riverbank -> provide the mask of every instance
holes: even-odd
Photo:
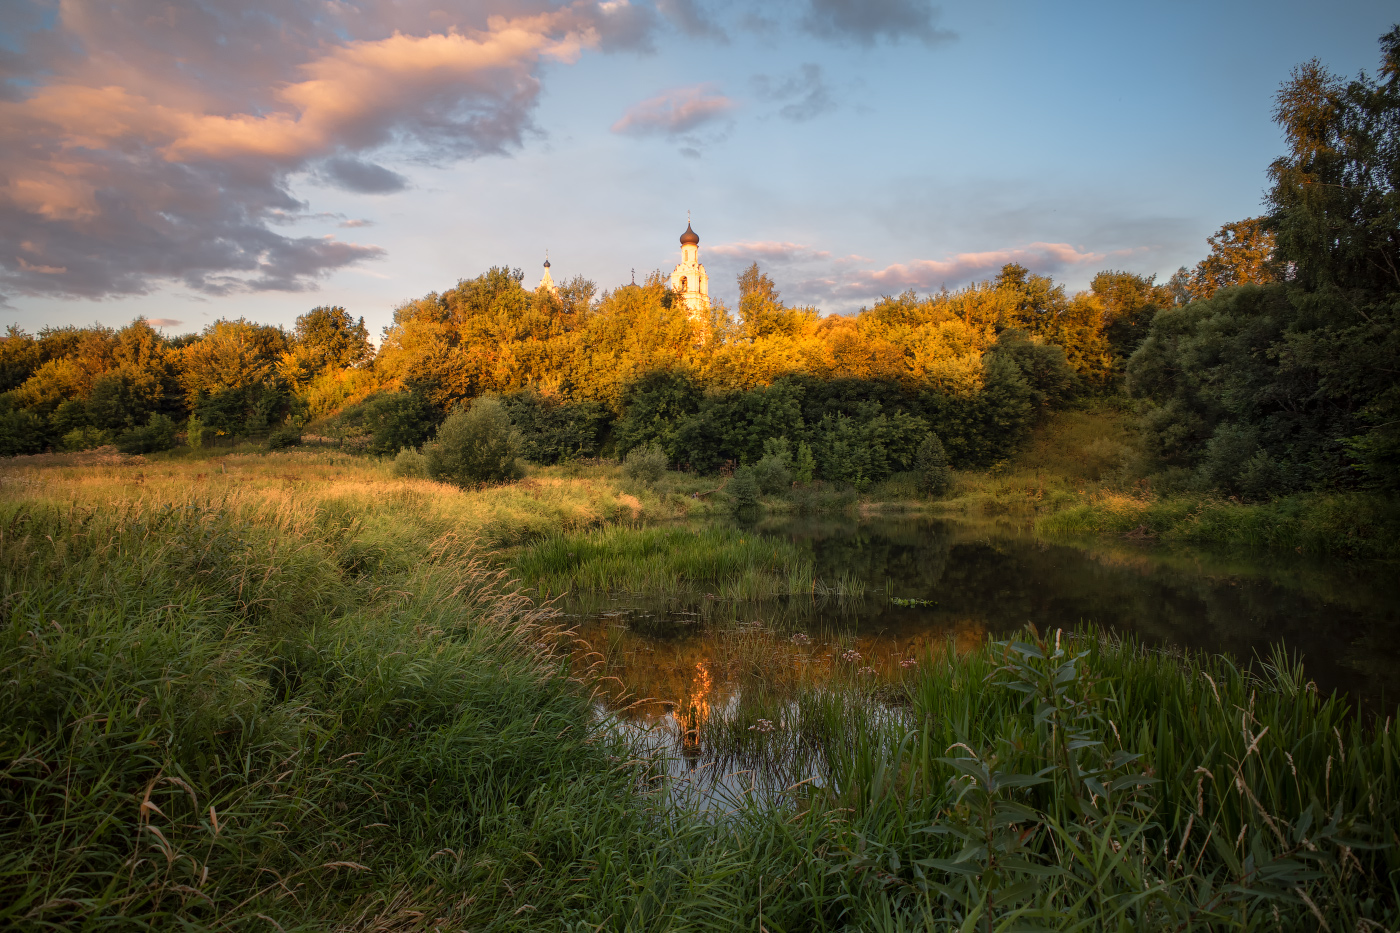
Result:
[[[910,658],[861,658],[859,644],[824,644],[765,626],[722,630],[742,692],[697,733],[696,753],[732,768],[817,762],[815,782],[729,801],[727,818],[687,807],[657,782],[663,766],[592,710],[606,670],[578,671],[579,643],[489,560],[484,542],[521,542],[634,519],[636,513],[668,515],[667,500],[563,476],[468,493],[390,478],[369,465],[303,453],[190,465],[131,460],[6,471],[0,489],[0,569],[6,601],[0,635],[0,775],[0,915],[8,928],[377,929],[938,929],[1014,918],[1114,929],[1305,927],[1321,915],[1337,930],[1395,926],[1400,763],[1389,720],[1358,719],[1344,700],[1317,696],[1300,671],[1280,659],[1246,672],[1220,658],[1160,654],[1108,639],[1028,638],[1008,647],[971,635],[956,651],[934,643]]]
[[[945,514],[1022,516],[1040,535],[1107,535],[1154,539],[1169,543],[1292,551],[1308,555],[1400,561],[1400,499],[1366,491],[1297,494],[1263,502],[1243,502],[1209,493],[1156,492],[1136,445],[1132,414],[1111,404],[1102,403],[1084,410],[1053,413],[1037,430],[1022,453],[987,472],[958,472],[952,490],[933,510]]]

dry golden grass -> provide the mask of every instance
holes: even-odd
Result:
[[[105,451],[17,458],[0,462],[0,497],[39,504],[92,506],[217,500],[243,514],[310,516],[327,510],[359,519],[371,539],[379,526],[417,525],[434,536],[452,534],[496,547],[522,543],[552,532],[575,530],[616,522],[631,522],[680,517],[697,507],[687,498],[630,484],[617,468],[604,465],[570,469],[544,468],[513,484],[467,489],[426,480],[394,477],[379,461],[326,451],[295,450],[271,453],[241,453],[199,460],[170,457],[126,457]]]

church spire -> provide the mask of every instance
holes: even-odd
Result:
[[[548,257],[548,250],[546,250],[546,257],[543,265],[544,271],[541,279],[536,291],[543,289],[553,295],[558,296],[558,289],[552,279],[550,272],[551,264]]]

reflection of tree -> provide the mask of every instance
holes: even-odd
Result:
[[[616,642],[607,673],[624,685],[629,701],[649,697],[671,702],[640,705],[625,715],[654,722],[666,720],[690,734],[718,711],[732,712],[743,695],[762,690],[773,696],[844,675],[831,658],[837,646],[858,650],[880,684],[899,678],[898,661],[940,649],[950,636],[962,648],[986,636],[1005,637],[1032,621],[1041,631],[1098,626],[1137,635],[1149,643],[1227,652],[1246,662],[1279,641],[1303,655],[1309,674],[1323,688],[1390,694],[1400,652],[1400,616],[1394,581],[1311,563],[1251,563],[1238,555],[1217,560],[1205,554],[1098,543],[1089,546],[1052,543],[1002,528],[923,519],[863,522],[842,518],[764,523],[764,533],[784,535],[811,555],[819,578],[845,574],[867,581],[867,597],[855,602],[808,600],[666,602],[637,607]],[[893,606],[884,596],[888,579],[890,595],[928,600],[934,605],[911,608]],[[593,645],[606,643],[605,630],[595,621],[580,630]],[[812,638],[808,649],[793,645],[790,635],[801,632]]]

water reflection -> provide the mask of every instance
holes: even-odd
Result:
[[[1278,643],[1302,655],[1307,671],[1323,691],[1340,690],[1377,709],[1400,696],[1400,581],[1390,565],[1324,562],[1295,556],[1175,550],[1127,540],[1050,542],[1011,526],[919,518],[869,520],[768,521],[755,530],[792,540],[811,555],[817,579],[849,577],[866,583],[859,598],[794,598],[756,602],[734,602],[700,596],[677,600],[619,597],[567,601],[562,606],[604,660],[614,707],[630,722],[658,727],[693,764],[705,759],[705,726],[716,718],[741,725],[746,693],[772,706],[774,696],[838,678],[876,695],[903,676],[900,663],[950,643],[959,651],[1033,623],[1042,630],[1096,626],[1134,634],[1148,643],[1223,652],[1243,660],[1266,655]]]

